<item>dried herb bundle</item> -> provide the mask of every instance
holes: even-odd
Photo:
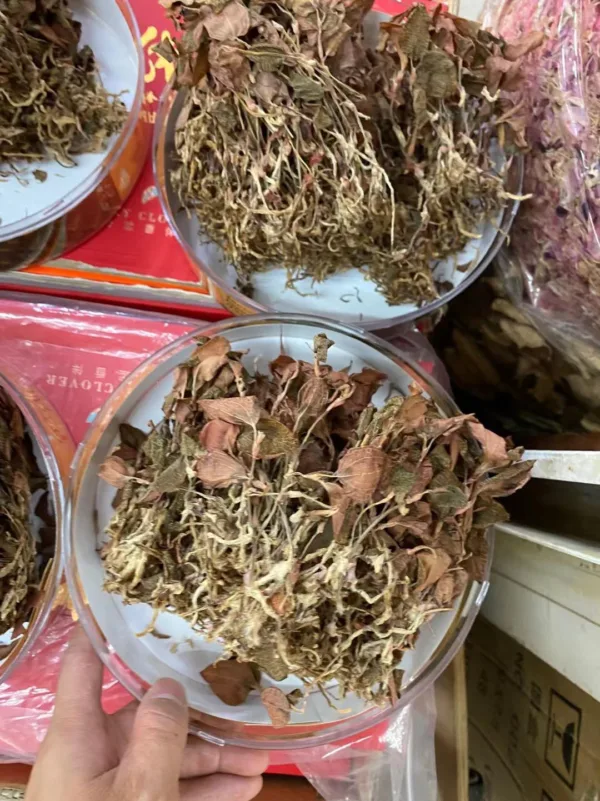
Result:
[[[486,526],[507,518],[496,498],[513,492],[527,482],[531,464],[519,461],[521,454],[466,414],[447,420],[416,387],[408,398],[393,397],[377,410],[370,401],[387,376],[367,367],[355,375],[326,365],[329,342],[323,334],[315,338],[313,365],[282,354],[270,365],[271,375],[250,375],[224,337],[201,341],[189,361],[178,368],[173,389],[164,405],[165,418],[147,434],[126,425],[121,428],[121,444],[103,465],[100,476],[119,489],[103,552],[107,591],[119,593],[128,603],[144,602],[179,614],[210,639],[222,642],[225,656],[256,665],[276,681],[295,673],[308,685],[338,681],[341,695],[351,692],[379,704],[395,698],[400,689],[399,661],[431,616],[450,608],[470,577],[480,579],[486,566]],[[211,677],[227,684],[230,674]],[[253,687],[250,672],[244,686]]]
[[[520,438],[541,434],[591,432],[600,433],[600,357],[598,351],[581,340],[570,339],[566,350],[570,360],[535,326],[524,310],[513,303],[500,276],[480,280],[451,304],[447,316],[435,332],[435,342],[462,402],[477,411],[485,424]]]
[[[495,28],[510,35],[530,30],[533,24],[545,33],[543,46],[531,53],[523,63],[523,78],[513,95],[518,109],[514,122],[523,130],[529,147],[525,160],[524,189],[531,197],[520,209],[511,232],[510,255],[523,274],[530,303],[556,327],[568,322],[572,331],[593,337],[597,348],[600,335],[600,184],[597,177],[598,143],[600,136],[600,11],[596,0],[582,0],[576,4],[559,0],[504,0],[494,6]]]
[[[0,389],[0,636],[15,627],[25,616],[32,593],[37,587],[38,575],[36,564],[37,550],[31,527],[31,478],[35,468],[32,464],[31,449],[24,430],[24,422],[21,413],[3,389]]]
[[[287,268],[290,283],[307,276],[319,281],[348,268],[361,268],[391,303],[430,301],[438,292],[430,267],[436,260],[460,252],[469,240],[479,238],[478,227],[505,205],[504,169],[493,163],[491,152],[495,138],[508,149],[512,106],[500,98],[500,89],[517,84],[521,53],[473,24],[439,10],[431,17],[420,4],[383,25],[377,51],[367,50],[361,26],[371,3],[360,0],[284,0],[277,4],[256,0],[217,2],[161,0],[184,33],[175,46],[163,42],[161,54],[177,63],[177,85],[189,92],[176,126],[176,150],[180,164],[170,177],[184,207],[198,216],[204,235],[219,244],[237,269],[242,287],[251,292],[251,274],[280,264]]]
[[[124,104],[102,87],[91,48],[87,45],[80,48],[81,24],[73,19],[67,0],[0,0],[0,162],[12,163],[22,159],[30,161],[54,158],[63,166],[75,165],[74,157],[81,153],[99,152],[105,148],[111,136],[121,129],[127,114]]]

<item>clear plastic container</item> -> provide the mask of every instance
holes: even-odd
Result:
[[[389,393],[405,395],[414,381],[434,400],[443,415],[452,416],[459,411],[447,393],[397,348],[363,331],[314,317],[286,315],[257,315],[207,326],[172,343],[148,359],[112,395],[94,421],[78,451],[71,474],[63,534],[67,578],[75,609],[104,664],[133,695],[140,698],[151,683],[165,675],[185,683],[190,704],[192,732],[216,743],[288,750],[322,745],[348,737],[383,722],[411,702],[435,681],[462,644],[486,594],[487,583],[470,582],[452,611],[436,617],[421,632],[414,651],[404,656],[405,683],[401,698],[395,707],[369,707],[350,695],[343,698],[343,709],[331,709],[318,691],[309,695],[305,712],[294,714],[291,723],[283,729],[273,729],[257,697],[240,707],[226,707],[215,697],[198,673],[215,659],[218,644],[208,644],[181,619],[170,613],[160,613],[155,628],[172,639],[135,636],[147,627],[153,612],[146,604],[125,605],[119,597],[103,592],[104,569],[97,549],[112,511],[113,489],[98,478],[99,467],[117,442],[119,425],[125,421],[146,429],[149,419],[161,420],[163,399],[171,388],[174,368],[191,355],[197,335],[225,335],[237,350],[249,350],[244,359],[249,369],[265,372],[268,362],[284,350],[294,358],[310,358],[313,335],[323,332],[336,343],[329,352],[328,362],[338,369],[351,363],[354,370],[368,365],[389,375],[389,380],[373,399],[376,405],[383,403]],[[194,637],[198,640],[180,652],[174,643],[184,644]]]
[[[117,213],[137,181],[145,162],[150,142],[149,127],[141,118],[144,89],[144,56],[137,22],[128,0],[74,0],[72,6],[75,18],[82,22],[82,44],[90,44],[95,54],[103,84],[111,92],[120,93],[129,113],[123,128],[110,144],[107,152],[83,154],[77,157],[75,166],[66,169],[51,159],[23,167],[19,175],[12,175],[3,180],[0,195],[0,270],[14,269],[57,257],[80,244],[101,229]],[[36,181],[31,172],[39,168],[48,174],[45,182]]]
[[[10,647],[9,653],[0,662],[0,683],[6,681],[14,669],[23,661],[46,624],[54,603],[62,575],[61,531],[64,505],[63,483],[67,473],[74,449],[71,439],[57,413],[37,390],[27,385],[22,377],[10,376],[4,371],[0,376],[0,385],[22,413],[26,426],[26,430],[32,441],[34,454],[41,472],[46,476],[48,495],[55,521],[56,531],[53,557],[41,566],[41,579],[37,603],[24,627],[24,633],[12,640],[13,635],[10,631],[2,636],[2,644]],[[33,507],[31,512],[32,530],[36,527]]]
[[[198,274],[207,277],[214,299],[236,316],[268,311],[298,314],[307,313],[333,317],[341,322],[358,325],[366,330],[382,330],[428,316],[460,294],[488,267],[507,236],[519,206],[516,200],[510,200],[496,218],[487,222],[480,232],[481,239],[473,241],[454,257],[450,257],[434,266],[434,273],[439,282],[448,283],[452,288],[442,292],[438,298],[421,306],[414,304],[390,305],[371,282],[355,268],[318,283],[305,279],[297,285],[300,291],[286,287],[286,271],[279,267],[254,276],[254,299],[248,297],[236,288],[237,274],[234,267],[227,263],[220,248],[203,240],[198,220],[183,209],[169,178],[177,162],[174,146],[176,122],[185,98],[185,91],[176,92],[168,85],[161,99],[154,132],[153,153],[155,177],[164,214]],[[523,163],[521,157],[514,157],[507,175],[506,190],[517,197],[521,192]],[[467,269],[459,269],[458,264],[471,264]]]

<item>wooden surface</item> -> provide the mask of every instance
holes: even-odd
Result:
[[[465,657],[464,647],[435,684],[437,717],[435,741],[438,780],[438,798],[442,801],[468,801],[468,729]]]
[[[317,801],[321,798],[307,780],[302,778],[270,775],[265,777],[263,789],[257,798],[257,801]]]

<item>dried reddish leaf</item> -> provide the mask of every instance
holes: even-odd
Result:
[[[434,595],[435,601],[441,606],[447,607],[452,603],[455,591],[455,581],[452,573],[448,572],[439,579],[435,588]]]
[[[467,424],[471,432],[481,445],[484,453],[485,460],[491,466],[495,466],[504,463],[508,460],[507,447],[506,440],[502,437],[487,429],[479,423],[471,421]]]
[[[545,34],[541,31],[532,31],[519,39],[506,45],[503,50],[503,55],[507,60],[515,61],[525,56],[542,45],[545,39]]]
[[[334,540],[341,541],[346,521],[348,509],[351,503],[350,497],[344,489],[336,484],[329,483],[325,485],[329,497],[329,501],[334,511],[334,515],[330,518],[333,530]]]
[[[210,38],[219,41],[223,41],[235,39],[243,36],[247,33],[250,27],[250,16],[248,8],[237,0],[233,0],[224,7],[220,13],[213,13],[203,18],[203,25]]]
[[[313,376],[306,381],[298,394],[298,405],[301,410],[309,413],[311,417],[316,417],[326,408],[329,396],[329,387],[326,381],[322,378]]]
[[[202,429],[199,436],[200,444],[208,451],[233,451],[240,428],[234,424],[223,420],[216,419],[208,422]]]
[[[112,455],[106,459],[100,468],[98,475],[101,478],[112,486],[119,489],[124,487],[135,473],[134,467],[126,462],[118,456]]]
[[[213,451],[202,455],[196,462],[195,467],[196,474],[205,487],[214,488],[225,488],[244,480],[249,476],[243,463],[226,453],[221,451]]]
[[[451,565],[452,560],[449,554],[445,550],[435,549],[434,551],[426,550],[419,552],[417,556],[419,563],[419,576],[420,582],[416,589],[422,591],[437,583],[442,577]]]
[[[387,457],[384,451],[378,448],[368,446],[360,448],[354,448],[347,451],[340,460],[337,473],[338,478],[354,502],[361,503],[369,502],[373,498],[380,481],[387,462]]]
[[[200,361],[193,370],[193,381],[196,385],[201,382],[209,382],[216,376],[219,371],[228,361],[227,355],[215,355],[207,356]]]
[[[255,426],[259,421],[261,414],[261,408],[256,397],[252,396],[227,398],[213,400],[200,400],[198,405],[205,415],[210,420],[219,419],[228,422],[236,424]]]
[[[261,699],[264,706],[274,727],[277,728],[284,727],[289,723],[291,715],[291,705],[285,693],[278,688],[274,687],[264,689],[261,693]]]
[[[184,424],[192,412],[192,409],[190,401],[182,399],[178,399],[175,403],[171,413],[175,420],[180,424]]]
[[[227,705],[238,706],[245,702],[251,691],[259,687],[260,675],[255,664],[249,663],[243,663],[233,659],[220,661],[208,667],[201,672],[201,676],[210,686],[214,694]]]
[[[191,361],[198,362],[209,358],[226,356],[230,352],[231,346],[228,340],[224,337],[220,336],[216,336],[209,339],[198,346],[192,354]]]
[[[283,592],[277,592],[269,599],[269,603],[278,616],[282,616],[286,614],[290,607],[290,603],[287,595]]]

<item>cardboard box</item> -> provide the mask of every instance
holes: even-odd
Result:
[[[480,618],[475,625],[467,642],[467,686],[469,717],[469,746],[470,764],[483,778],[485,801],[596,801],[600,796],[600,703],[495,627]],[[580,659],[585,659],[585,644],[581,645]]]

